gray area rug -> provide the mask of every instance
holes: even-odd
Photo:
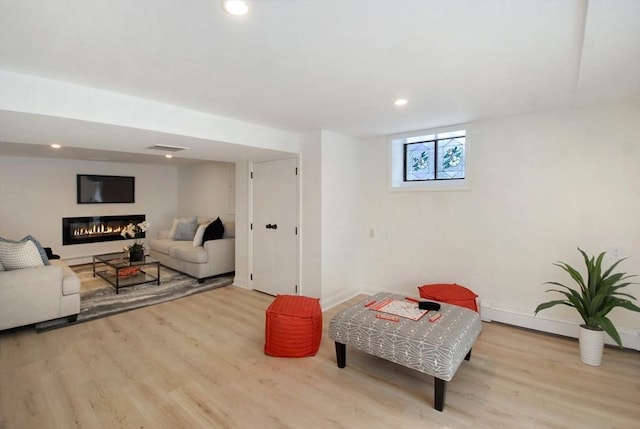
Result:
[[[119,294],[115,294],[115,288],[102,279],[93,277],[92,264],[72,267],[81,279],[81,308],[77,320],[71,323],[65,318],[57,319],[36,324],[35,327],[38,332],[54,329],[95,319],[138,308],[161,303],[207,291],[232,284],[233,280],[233,273],[218,276],[206,279],[201,285],[196,279],[165,267],[161,265],[160,272],[161,284],[148,283],[119,289]]]

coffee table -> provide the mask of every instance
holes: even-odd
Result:
[[[439,411],[444,410],[446,383],[452,379],[463,360],[470,360],[471,350],[482,328],[478,313],[463,307],[441,303],[440,318],[433,322],[429,320],[435,311],[431,312],[417,321],[401,317],[395,321],[376,317],[380,312],[371,310],[367,304],[373,301],[381,302],[389,298],[405,300],[404,296],[382,292],[364,300],[336,314],[330,322],[329,337],[335,341],[337,364],[340,369],[346,367],[346,345],[404,366],[434,376],[434,408]]]
[[[118,294],[120,288],[142,284],[156,282],[160,286],[160,261],[146,255],[142,261],[130,261],[128,253],[124,252],[119,253],[113,253],[97,255],[93,255],[93,277],[97,276],[103,279],[116,288],[116,294]]]

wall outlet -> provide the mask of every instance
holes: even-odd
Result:
[[[610,254],[611,258],[618,260],[617,259],[622,259],[622,252],[620,248],[618,247],[613,247],[611,250]]]
[[[371,238],[375,238],[375,231],[374,229],[370,229],[369,232],[369,237]]]

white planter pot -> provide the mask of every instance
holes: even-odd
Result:
[[[585,328],[581,324],[579,334],[579,341],[581,360],[586,364],[593,366],[601,366],[604,344],[604,330],[593,330]]]

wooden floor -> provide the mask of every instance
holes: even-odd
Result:
[[[444,413],[433,410],[433,378],[352,349],[347,349],[347,368],[337,369],[333,343],[325,333],[330,317],[349,303],[324,313],[325,328],[319,354],[313,358],[291,359],[264,356],[264,314],[273,297],[231,286],[162,304],[36,335],[32,328],[0,332],[0,428],[138,428],[370,428],[640,428],[640,352],[606,348],[602,367],[592,368],[579,362],[577,341],[486,322],[469,362],[464,362],[448,386]]]

